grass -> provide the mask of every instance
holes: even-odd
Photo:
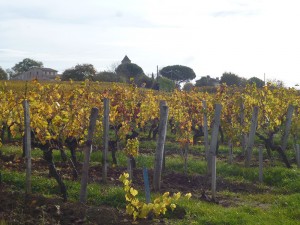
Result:
[[[264,182],[261,186],[270,188],[266,193],[235,193],[227,190],[218,192],[217,197],[218,199],[230,202],[226,208],[221,204],[210,203],[201,201],[195,197],[188,201],[185,199],[179,200],[178,204],[186,209],[187,214],[183,220],[168,220],[172,224],[206,224],[208,225],[223,224],[300,224],[300,170],[295,168],[291,169],[287,169],[281,165],[274,167],[267,165],[264,168]],[[247,184],[258,183],[258,167],[245,168],[243,163],[238,163],[228,164],[226,155],[228,151],[227,146],[221,146],[219,152],[221,156],[218,160],[217,165],[217,176],[225,178],[230,181]],[[122,186],[112,186],[95,183],[88,184],[88,204],[97,205],[103,204],[118,207],[125,208],[126,203]],[[59,195],[59,190],[55,180],[37,175],[32,176],[32,187],[33,193],[37,193],[51,197]],[[205,174],[206,170],[206,163],[203,157],[203,149],[199,148],[195,150],[202,154],[189,155],[188,160],[188,174]],[[183,159],[180,155],[176,154],[179,148],[172,150],[173,143],[169,143],[169,150],[175,154],[167,154],[166,167],[167,171],[175,171],[182,174],[184,170],[184,163]],[[142,153],[136,158],[137,166],[142,167],[153,168],[154,160],[155,142],[153,141],[142,143],[141,148],[147,149],[151,149],[150,153]],[[25,174],[14,171],[2,170],[2,182],[13,185],[18,190],[24,190],[25,178]],[[68,192],[68,196],[71,201],[78,201],[80,189],[80,182],[65,180]],[[17,146],[2,146],[1,151],[6,155],[14,154],[17,156],[21,156],[21,149]],[[101,163],[101,151],[94,151],[91,155],[91,163],[95,165]],[[121,150],[117,155],[119,166],[123,167],[127,166],[127,157]],[[32,151],[32,157],[37,158],[42,157],[42,151],[36,149]],[[53,151],[54,161],[60,161],[60,156],[59,151]],[[83,159],[83,154],[78,152],[77,157],[81,162]],[[139,190],[139,198],[144,199],[143,190]],[[240,150],[233,149],[236,155],[241,154]],[[158,194],[152,193],[152,199]],[[70,153],[66,150],[66,154],[70,157]],[[256,149],[254,152],[254,159],[256,156]]]
[[[90,183],[87,188],[88,192],[88,196],[87,203],[95,205],[100,205],[104,204],[116,207],[125,207],[125,200],[123,188],[119,186],[112,187],[107,185],[94,183]],[[50,179],[40,176],[32,176],[32,193],[38,194],[42,194],[46,196],[52,197],[60,194],[58,186],[54,179]],[[14,171],[2,170],[2,182],[9,184],[14,185],[17,190],[25,190],[25,174]],[[75,181],[63,180],[67,188],[69,200],[74,201],[79,201],[80,181]]]

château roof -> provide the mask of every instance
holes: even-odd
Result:
[[[33,67],[28,70],[29,71],[37,69],[41,70],[47,72],[45,71],[50,72],[57,72],[59,71],[50,68],[38,67]]]
[[[41,70],[46,71],[54,72],[58,72],[59,71],[49,68],[40,68]]]
[[[123,63],[121,64],[130,63],[131,63],[131,61],[127,56],[126,54],[125,56],[121,62]]]

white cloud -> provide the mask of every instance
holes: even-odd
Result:
[[[146,73],[156,72],[156,65],[163,66],[178,64],[186,65],[192,67],[199,78],[206,75],[220,76],[226,71],[231,71],[247,78],[254,76],[262,78],[264,73],[269,77],[275,77],[290,85],[298,84],[297,78],[300,71],[299,61],[300,57],[300,34],[297,30],[300,15],[298,11],[298,2],[294,0],[279,1],[263,0],[188,0],[184,1],[166,0],[130,0],[126,1],[118,0],[103,1],[95,0],[89,0],[85,1],[73,0],[60,1],[56,0],[48,1],[30,0],[26,1],[18,0],[0,1],[1,12],[0,17],[0,67],[9,68],[27,56],[44,62],[45,66],[53,67],[61,71],[78,63],[91,63],[100,69],[106,68],[113,63],[121,60],[126,53],[132,60],[143,68]]]

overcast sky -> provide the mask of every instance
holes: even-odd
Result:
[[[45,67],[50,67],[61,72],[77,64],[88,63],[93,64],[98,71],[111,69],[113,65],[118,64],[126,54],[135,63],[142,67],[146,74],[155,73],[157,64],[160,68],[170,65],[184,65],[192,68],[196,74],[198,79],[202,76],[221,77],[223,72],[232,72],[242,77],[249,78],[254,76],[264,79],[264,73],[267,79],[278,79],[284,81],[285,85],[293,87],[300,82],[300,33],[299,29],[300,19],[300,2],[296,0],[191,0],[180,1],[172,0],[72,0],[0,0],[0,66],[5,69],[10,68],[25,58],[30,58],[43,62]]]

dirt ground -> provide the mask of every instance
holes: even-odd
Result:
[[[2,220],[9,224],[132,224],[130,217],[126,216],[124,211],[108,206],[90,206],[72,202],[65,202],[60,198],[46,198],[40,195],[32,195],[27,197],[20,191],[12,190],[10,186],[2,183],[0,186],[0,225]],[[163,175],[161,189],[162,193],[166,191],[173,193],[179,191],[183,193],[192,192],[193,198],[202,201],[213,202],[221,205],[225,207],[237,206],[240,202],[235,198],[217,195],[217,201],[212,201],[210,193],[211,185],[210,178],[205,175],[187,175],[175,172],[168,172]],[[258,185],[252,184],[234,183],[218,176],[217,183],[218,192],[225,190],[236,193],[262,193],[270,190],[263,189]],[[7,169],[19,171],[25,171],[24,162],[22,158],[10,157],[0,157],[0,164]],[[118,178],[122,172],[126,171],[126,168],[117,167],[108,169],[108,181],[110,185],[121,185]],[[56,165],[63,179],[73,180],[72,171],[67,163],[58,162]],[[42,172],[45,177],[49,176],[46,162],[42,159],[32,159],[32,167],[36,171]],[[133,172],[133,183],[136,188],[142,191],[144,189],[144,185],[142,169],[135,169]],[[101,174],[102,168],[99,166],[91,166],[89,172],[90,182],[97,182],[101,183]],[[154,221],[143,220],[139,224],[165,224],[164,220],[153,222]],[[150,185],[152,182],[153,170],[149,170]],[[78,173],[81,174],[81,165],[78,165]],[[178,219],[185,215],[183,214]]]
[[[9,186],[2,184],[0,186],[0,224],[31,224],[29,225],[44,224],[101,224],[105,225],[116,224],[127,225],[132,224],[131,219],[126,215],[124,211],[120,211],[112,207],[102,206],[95,207],[73,202],[64,202],[59,198],[47,198],[40,195],[31,195],[26,197],[21,191],[12,190]],[[153,221],[144,220],[142,224],[154,224]],[[161,224],[159,222],[155,224]]]

